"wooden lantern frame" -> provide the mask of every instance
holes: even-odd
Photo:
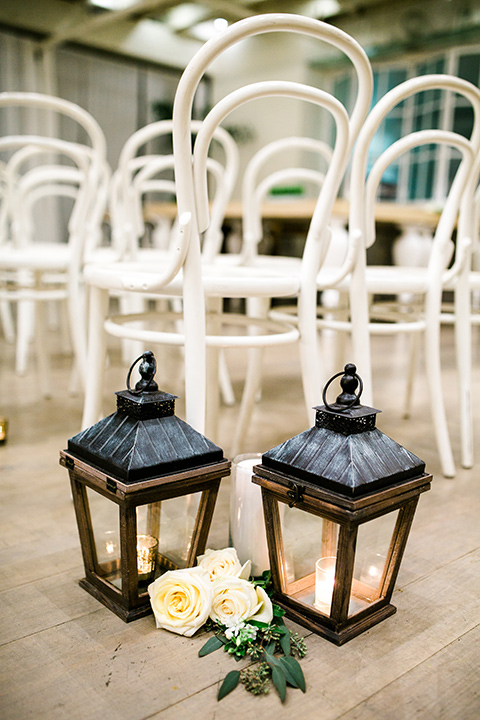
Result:
[[[300,482],[283,473],[272,470],[261,464],[254,467],[253,482],[261,486],[273,589],[275,602],[285,610],[288,617],[339,646],[395,613],[396,609],[390,602],[420,494],[430,489],[432,476],[424,473],[408,481],[352,499],[306,482]],[[307,586],[315,585],[315,573],[292,584],[287,583],[285,556],[278,502],[286,503],[308,513],[319,516],[324,520],[322,541],[328,549],[334,522],[339,525],[338,543],[334,553],[336,557],[335,580],[329,616],[296,599]],[[360,525],[398,509],[399,513],[391,539],[377,598],[367,607],[352,615],[348,616],[351,593],[362,589],[355,587],[353,577],[357,534]]]
[[[78,583],[93,596],[126,622],[132,621],[152,612],[148,592],[139,592],[137,561],[137,507],[149,504],[148,524],[150,533],[158,537],[159,503],[165,500],[201,492],[200,500],[186,562],[187,567],[193,566],[198,555],[204,552],[212,519],[221,478],[230,473],[230,461],[225,460],[205,466],[129,484],[105,473],[65,451],[60,452],[60,462],[69,472],[85,570],[85,578]],[[97,558],[94,533],[87,494],[87,487],[118,505],[120,526],[120,572],[122,580],[121,590],[106,580]],[[171,570],[177,567],[166,558],[157,555],[157,560],[164,570]]]

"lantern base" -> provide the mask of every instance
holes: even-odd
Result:
[[[79,581],[79,585],[96,599],[113,612],[125,622],[130,622],[153,613],[149,598],[147,598],[145,603],[135,608],[128,609],[112,598],[106,595],[86,578]]]
[[[344,644],[385,619],[396,613],[396,607],[390,604],[385,605],[356,621],[353,616],[351,622],[337,631],[321,623],[321,619],[317,620],[309,617],[285,603],[275,598],[274,602],[285,610],[287,617],[333,643],[339,646]]]

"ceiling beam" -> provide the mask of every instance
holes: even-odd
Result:
[[[249,17],[258,13],[250,10],[246,7],[239,3],[228,2],[228,0],[201,0],[200,4],[226,17],[226,19],[233,18],[237,20]]]
[[[75,22],[71,23],[66,27],[53,34],[42,43],[43,48],[47,50],[52,49],[70,40],[80,40],[83,36],[110,26],[115,23],[131,19],[141,15],[156,11],[161,8],[177,4],[174,0],[140,0],[140,2],[123,9],[115,11],[108,11],[79,23]]]

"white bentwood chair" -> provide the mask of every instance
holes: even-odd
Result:
[[[447,272],[453,249],[452,237],[461,207],[457,243],[461,256],[465,251],[465,246],[470,244],[471,222],[467,205],[473,181],[474,159],[479,152],[480,132],[480,91],[468,82],[447,75],[428,75],[406,81],[386,94],[371,111],[359,136],[353,157],[351,178],[349,231],[350,243],[346,261],[340,269],[333,273],[320,273],[317,286],[320,291],[332,287],[348,292],[350,300],[350,321],[319,320],[319,326],[351,332],[353,347],[352,357],[371,387],[370,333],[424,332],[427,374],[433,424],[442,470],[446,477],[454,477],[455,471],[443,399],[440,348],[440,308],[443,288],[457,275],[461,264],[460,260]],[[461,151],[462,159],[446,200],[435,232],[428,268],[405,268],[397,266],[366,266],[366,250],[375,240],[374,206],[377,188],[385,168],[402,153],[416,146],[428,143],[444,143]],[[473,105],[475,117],[474,126],[470,140],[452,132],[435,130],[412,133],[402,138],[387,149],[376,161],[367,177],[368,151],[374,135],[383,119],[394,106],[412,94],[434,88],[453,91],[463,94]],[[385,317],[378,314],[378,305],[374,305],[370,311],[368,297],[374,295],[400,295],[409,292],[421,299],[420,313],[413,313],[407,318],[403,312],[389,315],[387,322],[381,322]]]
[[[8,205],[12,235],[0,248],[0,269],[8,278],[8,282],[2,284],[1,297],[8,302],[16,302],[21,308],[32,302],[36,304],[41,322],[42,308],[46,301],[60,298],[58,287],[52,287],[51,277],[63,274],[65,278],[64,288],[60,289],[62,297],[67,297],[70,331],[75,360],[82,380],[86,377],[86,350],[85,325],[82,321],[82,302],[81,275],[84,247],[88,231],[92,231],[93,208],[98,205],[99,188],[106,163],[106,143],[102,130],[92,116],[77,105],[56,97],[34,93],[0,93],[0,110],[5,111],[10,108],[33,108],[44,116],[52,112],[58,118],[70,117],[86,134],[86,143],[78,143],[51,136],[45,131],[34,135],[22,132],[20,125],[17,134],[0,138],[0,152],[8,156]],[[28,214],[23,212],[20,197],[32,204],[45,195],[75,195],[72,211],[69,218],[67,242],[50,242],[43,239],[43,227],[32,228],[32,224],[27,221]],[[39,340],[37,332],[37,348],[43,384],[48,395],[45,361],[45,341]],[[28,331],[22,328],[18,336],[25,338]],[[75,182],[72,175],[73,170],[77,173]],[[19,326],[23,324],[20,311]],[[66,157],[70,166],[65,164]]]
[[[206,408],[207,346],[215,352],[224,347],[258,347],[296,341],[302,336],[305,374],[311,371],[304,383],[312,404],[318,403],[314,297],[312,328],[305,328],[312,301],[307,295],[307,289],[315,296],[315,277],[326,248],[324,226],[328,220],[348,159],[349,152],[370,104],[371,90],[371,69],[366,55],[357,43],[345,33],[325,23],[301,16],[284,14],[270,14],[252,17],[236,23],[205,44],[188,65],[179,83],[174,103],[173,134],[178,218],[188,240],[175,243],[176,253],[162,273],[161,268],[132,268],[130,277],[126,271],[119,281],[132,291],[165,294],[177,293],[183,297],[184,334],[144,333],[143,339],[149,342],[183,345],[185,349],[185,386],[187,421],[199,430],[204,432]],[[207,161],[211,141],[219,125],[237,108],[256,99],[280,96],[292,98],[324,108],[333,116],[337,131],[332,157],[315,210],[300,272],[295,275],[275,272],[240,264],[235,267],[220,260],[202,264],[200,237],[212,223],[209,210],[207,179]],[[352,60],[360,78],[359,95],[350,122],[345,109],[335,97],[311,86],[281,80],[255,83],[240,88],[223,97],[208,114],[197,134],[193,154],[191,144],[191,118],[194,96],[199,83],[212,62],[235,43],[254,35],[275,31],[301,33],[338,47]],[[303,297],[301,331],[289,325],[262,321],[232,314],[222,317],[217,305],[225,298],[247,298],[298,297],[305,288]],[[95,375],[103,371],[105,340],[103,330],[107,301],[105,290],[96,282],[92,286],[90,353],[89,367],[96,367]],[[84,426],[98,418],[98,390],[92,390],[90,396],[93,401],[84,414]],[[214,384],[218,378],[215,356],[208,364],[209,381]],[[246,328],[246,333],[230,333],[234,325]],[[209,323],[217,332],[207,331],[207,302]],[[313,344],[306,346],[313,335]],[[216,398],[218,393],[208,393]]]

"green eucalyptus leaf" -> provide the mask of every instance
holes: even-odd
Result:
[[[273,640],[265,647],[265,651],[268,655],[273,657],[273,654],[275,650],[276,642],[277,641]]]
[[[293,687],[298,688],[299,686],[295,677],[293,673],[292,673],[288,664],[284,662],[286,658],[282,657],[279,659],[281,666],[286,678],[287,683]]]
[[[282,650],[286,656],[290,656],[290,634],[287,628],[285,626],[282,629],[282,633],[279,640]]]
[[[283,617],[285,614],[285,610],[274,604],[273,605],[273,615],[276,617]]]
[[[279,659],[272,654],[270,653],[266,650],[265,653],[265,659],[266,661],[272,668],[277,667],[277,668],[281,667],[281,664]]]
[[[286,696],[286,677],[282,667],[273,667],[272,672],[272,680],[279,694],[282,704],[285,700]]]
[[[284,668],[287,666],[296,683],[298,688],[300,688],[302,692],[306,693],[306,685],[305,680],[301,666],[295,658],[291,656],[286,656],[288,657],[281,658]]]
[[[223,647],[224,643],[220,639],[215,636],[213,636],[205,643],[199,651],[198,654],[201,658],[202,657],[209,654],[222,647]]]
[[[240,678],[240,672],[235,670],[229,672],[223,681],[218,693],[217,700],[219,701],[236,688],[239,682]]]

